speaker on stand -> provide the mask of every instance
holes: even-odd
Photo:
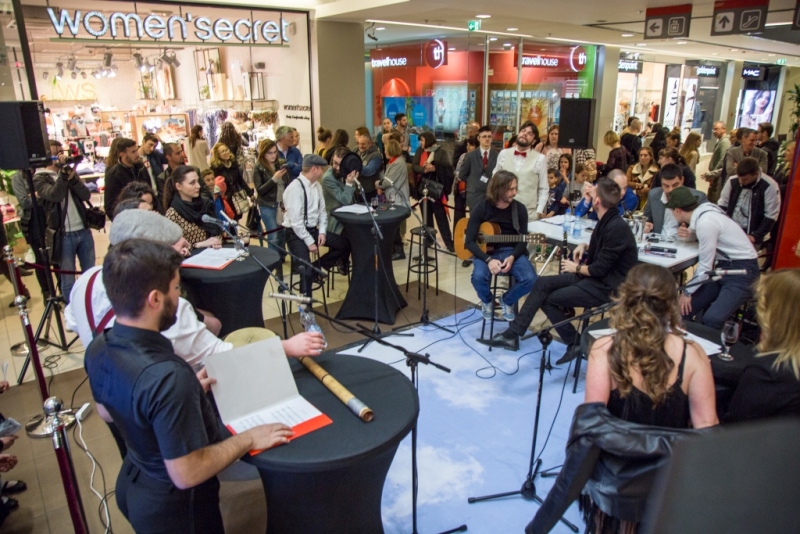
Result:
[[[559,139],[558,143],[560,148],[581,149],[592,148],[591,138],[593,130],[593,119],[595,103],[595,99],[586,99],[564,98],[560,102]]]

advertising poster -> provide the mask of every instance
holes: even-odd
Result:
[[[462,111],[467,111],[467,101],[468,91],[466,83],[460,84],[440,84],[434,83],[435,117],[435,128],[447,131],[457,131],[466,119],[462,117]]]
[[[682,139],[685,139],[687,135],[691,132],[696,121],[699,124],[701,116],[700,108],[696,98],[697,94],[698,78],[685,78],[683,81],[683,111],[681,124],[682,126]]]
[[[395,115],[398,113],[407,113],[406,108],[406,97],[383,97],[383,112],[382,117],[388,117],[394,125],[395,121]]]
[[[672,129],[676,124],[678,110],[679,86],[680,78],[676,77],[670,77],[667,82],[666,101],[664,112],[664,119],[662,124],[664,128]]]
[[[777,91],[773,90],[760,90],[752,89],[744,92],[741,109],[739,111],[739,120],[736,125],[737,128],[742,127],[751,128],[757,130],[760,123],[765,122],[772,122],[772,118]]]
[[[418,131],[423,128],[434,129],[434,97],[422,96],[415,96],[406,99],[406,109],[409,110],[408,117],[410,125]]]
[[[549,98],[540,96],[538,97],[526,97],[521,99],[521,124],[529,120],[535,124],[540,133],[547,131],[547,124],[550,111],[550,105]]]

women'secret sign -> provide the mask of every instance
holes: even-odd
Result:
[[[98,11],[81,12],[48,7],[47,11],[56,33],[63,37],[66,31],[73,37],[78,37],[82,30],[94,37],[99,38],[108,35],[113,39],[118,37],[161,40],[161,39],[185,41],[193,37],[202,42],[214,40],[225,42],[234,39],[244,43],[255,43],[262,39],[267,43],[288,42],[287,29],[290,24],[282,17],[279,23],[272,20],[259,20],[241,19],[233,21],[225,18],[211,19],[205,16],[195,17],[188,12],[181,15],[163,16],[151,13],[143,18],[140,14],[115,12],[108,15]]]

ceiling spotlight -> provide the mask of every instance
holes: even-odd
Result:
[[[503,45],[504,47],[509,48],[512,46],[512,43],[508,42],[505,42]]]
[[[719,53],[713,53],[710,55],[715,56],[719,56]]]
[[[496,41],[499,39],[496,37],[492,37],[488,40],[491,41]]]
[[[118,67],[115,65],[113,65],[107,69],[107,77],[112,78],[116,77],[118,71]]]
[[[487,14],[480,14],[476,15],[476,18],[481,19],[486,19],[491,18],[491,15]]]
[[[736,48],[732,48],[728,50],[731,52],[737,52],[740,50]]]
[[[143,72],[145,71],[143,58],[141,54],[142,53],[137,52],[132,55],[135,67],[137,69]]]
[[[64,66],[62,62],[58,62],[56,65],[56,76],[55,74],[56,79],[60,79],[63,78],[64,72]]]
[[[81,71],[81,77],[84,79],[88,78],[86,77],[88,76],[86,71]]]
[[[454,51],[457,49],[454,47],[449,47],[448,50],[450,51]]]
[[[643,47],[647,46],[646,43],[637,43],[636,46]]]
[[[96,67],[92,73],[92,74],[96,79],[100,79],[102,76],[103,75],[100,69]]]
[[[78,70],[77,67],[77,62],[76,58],[73,56],[69,58],[67,63],[66,70],[74,72]]]
[[[73,71],[72,73],[71,71],[71,77],[73,80],[77,79],[77,72]]]
[[[770,57],[774,57],[777,55],[772,53],[767,55]]]
[[[151,64],[149,60],[145,60],[145,62],[144,66],[146,70],[152,72],[155,68],[153,64]]]
[[[624,33],[620,35],[622,36],[620,37],[627,38],[632,37],[636,34],[630,33]]]
[[[683,45],[687,44],[687,41],[683,40],[682,41],[678,41],[675,43],[679,45]]]
[[[174,51],[164,50],[163,54],[158,60],[161,61],[176,68],[180,66],[180,63],[176,56]]]
[[[376,26],[375,31],[383,31],[387,28],[383,27],[377,27]]]
[[[108,69],[111,65],[112,57],[112,53],[108,51],[104,53],[103,58],[103,67]]]
[[[506,31],[512,32],[514,31],[518,31],[518,28],[514,27],[509,27],[511,28],[507,28]]]

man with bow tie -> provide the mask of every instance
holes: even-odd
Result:
[[[529,221],[534,221],[541,217],[545,212],[549,191],[549,185],[547,179],[547,168],[546,157],[537,151],[532,150],[532,143],[538,136],[538,129],[531,121],[527,121],[521,125],[517,137],[516,146],[503,150],[499,153],[494,170],[494,174],[502,170],[514,173],[518,179],[518,191],[516,199],[526,207]]]

